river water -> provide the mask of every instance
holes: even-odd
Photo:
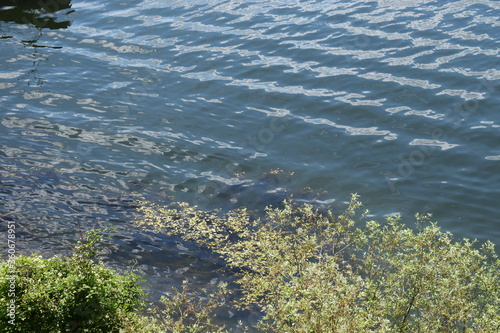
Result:
[[[257,210],[293,194],[298,200],[341,207],[351,193],[358,193],[375,218],[400,213],[409,224],[416,212],[431,212],[442,228],[461,237],[500,242],[500,122],[498,85],[500,81],[500,1],[256,1],[204,1],[144,0],[74,1],[52,0],[45,7],[49,10],[2,7],[0,14],[0,217],[18,222],[19,249],[55,254],[68,248],[82,230],[91,227],[116,227],[104,250],[114,266],[125,267],[134,258],[140,270],[155,285],[169,285],[186,277],[214,282],[219,277],[205,257],[177,239],[133,228],[134,198],[139,195],[156,202],[181,200],[207,208],[229,209],[244,205]]]

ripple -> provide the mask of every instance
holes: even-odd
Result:
[[[422,139],[413,139],[409,144],[409,145],[416,146],[420,145],[421,146],[436,146],[441,148],[441,150],[445,150],[453,148],[459,146],[458,144],[451,144],[449,143],[436,140]]]
[[[179,246],[171,239],[163,239],[160,247],[144,233],[130,234],[131,198],[135,192],[161,203],[172,199],[188,201],[207,207],[229,209],[244,205],[259,209],[291,193],[303,193],[303,188],[325,192],[324,197],[302,199],[316,203],[339,202],[358,191],[374,216],[388,216],[397,211],[412,217],[416,211],[435,211],[445,229],[475,237],[500,239],[496,218],[500,214],[497,166],[500,118],[498,112],[499,3],[495,1],[310,1],[165,1],[159,0],[127,1],[110,0],[106,5],[99,1],[74,2],[72,13],[58,13],[73,21],[66,29],[50,30],[5,22],[0,57],[1,98],[0,123],[0,214],[12,214],[27,222],[31,243],[50,249],[58,242],[70,244],[79,219],[93,225],[114,224],[123,228],[108,249],[122,265],[126,258],[140,258],[144,275],[195,276],[203,264],[193,259],[181,259],[178,251],[197,255],[188,245]],[[270,179],[274,170],[283,170],[291,179]]]

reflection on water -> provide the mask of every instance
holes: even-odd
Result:
[[[38,28],[59,29],[68,28],[72,22],[68,21],[61,21],[51,15],[52,13],[71,8],[71,0],[0,0],[0,21],[11,22],[22,24],[30,24]]]

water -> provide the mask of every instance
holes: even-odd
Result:
[[[0,106],[0,215],[19,222],[20,249],[49,253],[67,250],[81,228],[114,226],[117,230],[104,248],[114,266],[125,267],[133,258],[157,290],[186,278],[207,282],[222,279],[208,254],[200,254],[192,244],[134,228],[131,221],[137,194],[158,202],[180,199],[207,208],[228,209],[244,205],[257,210],[290,194],[305,202],[332,203],[336,209],[356,191],[375,218],[400,213],[409,224],[415,212],[431,212],[443,228],[461,237],[488,239],[500,245],[500,144],[499,83],[500,3],[496,1],[231,1],[71,1],[66,7],[54,0],[47,13],[41,10],[18,13],[4,7],[0,13]]]

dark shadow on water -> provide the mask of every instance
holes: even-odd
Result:
[[[59,29],[67,28],[71,25],[71,21],[60,21],[53,15],[58,11],[71,8],[71,0],[0,0],[0,21],[9,22],[20,24],[29,24],[38,28]]]

